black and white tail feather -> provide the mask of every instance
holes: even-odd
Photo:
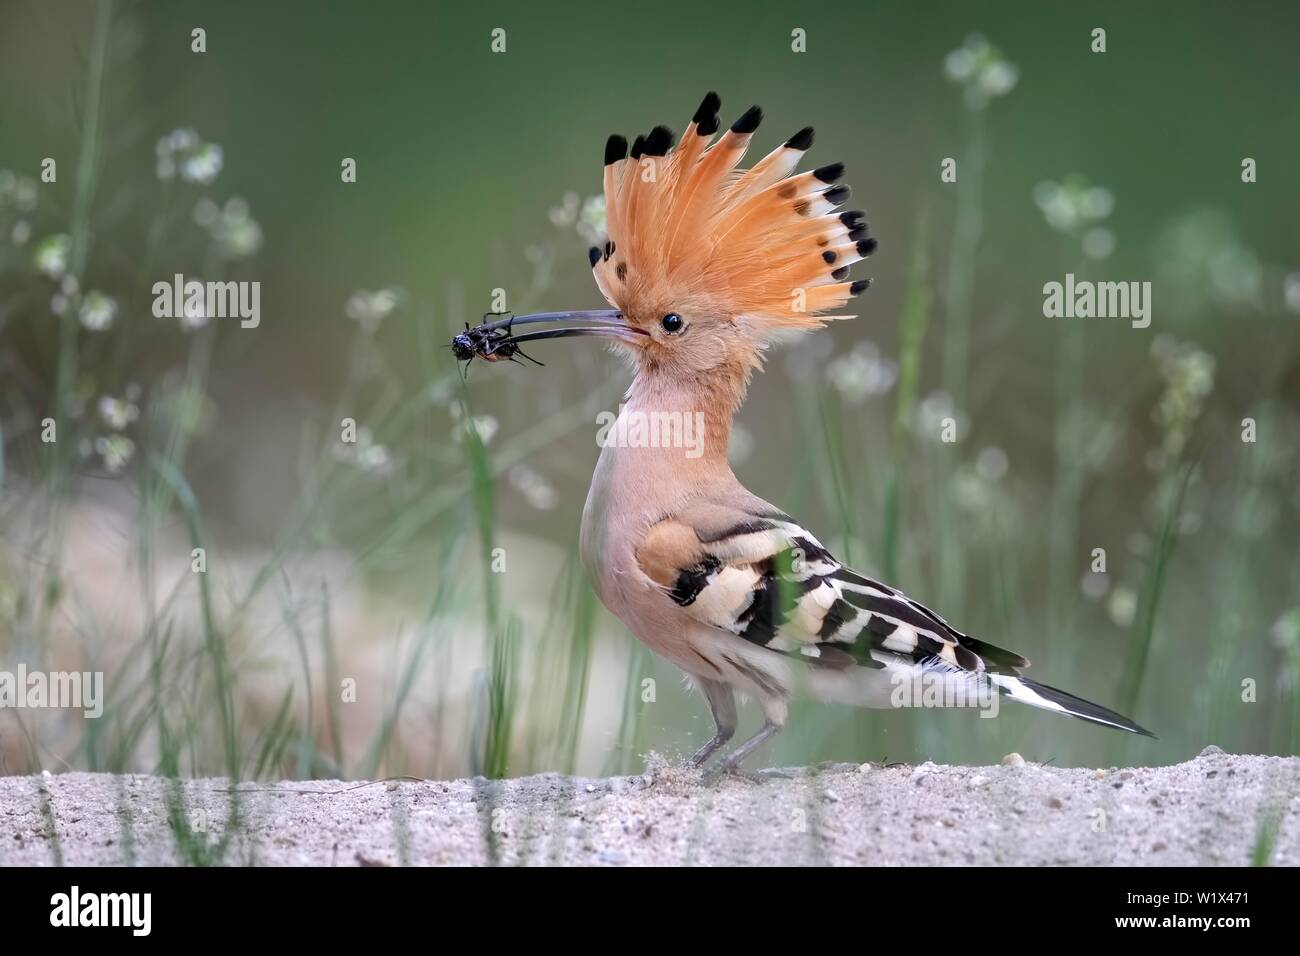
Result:
[[[752,645],[808,664],[818,695],[871,706],[889,706],[878,690],[889,683],[929,674],[972,681],[968,691],[989,690],[1026,705],[1137,734],[1155,736],[1122,715],[1074,695],[1019,675],[1030,662],[1020,655],[959,632],[936,613],[892,587],[852,571],[836,560],[813,535],[782,512],[745,514],[711,505],[679,514],[652,527],[637,555],[643,568],[681,608],[697,620],[739,636]],[[872,697],[851,699],[862,668],[880,671]]]
[[[1119,713],[1059,689],[1021,677],[998,674],[992,674],[988,677],[1004,696],[1034,707],[1072,716],[1089,722],[1154,738],[1153,734]]]

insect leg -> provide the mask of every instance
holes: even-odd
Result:
[[[516,353],[524,357],[537,366],[544,367],[544,364],[531,357],[520,348],[516,346]]]

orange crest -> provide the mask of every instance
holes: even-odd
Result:
[[[812,128],[805,128],[746,171],[737,168],[763,115],[759,107],[751,107],[717,141],[719,97],[708,93],[678,146],[672,147],[672,132],[661,126],[634,141],[629,155],[625,138],[611,135],[606,148],[604,175],[608,242],[589,251],[594,275],[603,295],[632,322],[652,321],[665,312],[683,308],[703,309],[720,318],[746,322],[762,331],[819,327],[833,317],[819,314],[840,307],[868,286],[870,280],[848,281],[849,267],[874,252],[877,240],[868,236],[862,212],[837,212],[850,193],[848,187],[836,184],[844,169],[838,162],[797,175],[794,171],[814,138]]]

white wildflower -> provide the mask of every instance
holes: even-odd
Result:
[[[897,364],[881,357],[879,350],[874,343],[865,340],[860,342],[848,353],[836,358],[828,364],[826,371],[827,376],[844,400],[853,404],[860,404],[868,397],[882,395],[891,389],[897,378]]]
[[[21,212],[31,212],[37,206],[37,186],[35,181],[26,177],[19,177],[16,182],[14,189],[14,205]]]
[[[395,465],[394,457],[386,446],[375,442],[373,434],[369,428],[362,426],[357,430],[355,443],[342,444],[334,446],[334,454],[337,459],[348,463],[369,474],[384,475],[391,473]]]
[[[972,35],[966,39],[963,46],[952,51],[945,57],[943,71],[948,80],[962,87],[967,108],[973,110],[982,110],[994,99],[1004,96],[1014,89],[1019,80],[1019,70],[982,36]]]
[[[559,496],[553,486],[538,472],[525,464],[520,464],[513,467],[508,474],[509,483],[519,492],[532,507],[538,510],[551,510],[558,504]]]
[[[576,192],[571,191],[566,193],[560,205],[550,209],[548,215],[551,222],[558,228],[569,228],[575,224],[579,212],[580,198]]]
[[[1087,597],[1094,600],[1098,600],[1106,595],[1110,587],[1110,582],[1108,574],[1090,571],[1083,573],[1080,584],[1081,591]]]
[[[987,98],[994,98],[1006,95],[1016,86],[1019,75],[1018,68],[1005,61],[999,61],[991,64],[981,72],[979,82],[981,90]]]
[[[1097,260],[1108,258],[1113,252],[1116,245],[1116,240],[1114,235],[1110,230],[1103,227],[1089,229],[1084,235],[1082,241],[1083,254],[1092,259]]]
[[[199,329],[207,325],[210,318],[206,309],[206,300],[204,296],[186,296],[182,306],[181,313],[177,318],[182,330],[187,332]]]
[[[101,292],[92,290],[81,301],[79,316],[82,326],[91,331],[102,331],[111,327],[118,310],[117,304],[113,299]]]
[[[470,423],[474,429],[481,443],[485,445],[489,443],[499,430],[499,422],[495,417],[484,415],[472,417]]]
[[[224,161],[222,146],[202,141],[193,129],[175,129],[169,134],[159,139],[156,144],[156,172],[159,180],[170,181],[178,177],[184,182],[206,184],[212,183],[222,170]]]
[[[376,331],[381,323],[400,303],[403,294],[395,288],[386,288],[376,291],[359,290],[350,296],[345,306],[345,313],[347,317],[359,323],[365,332],[372,333]]]
[[[139,413],[139,408],[130,400],[104,395],[99,400],[98,408],[101,418],[107,426],[115,431],[121,431],[137,420]]]
[[[71,249],[71,238],[64,234],[56,234],[42,239],[36,246],[33,253],[33,261],[37,269],[51,278],[60,278],[66,270]]]
[[[599,245],[607,234],[607,224],[605,200],[603,195],[590,196],[585,200],[579,213],[576,225],[576,229],[580,236],[590,245]]]
[[[1049,181],[1038,182],[1032,191],[1033,199],[1051,228],[1069,235],[1076,235],[1087,230],[1084,236],[1084,251],[1093,258],[1106,258],[1114,248],[1114,236],[1107,231],[1092,228],[1112,214],[1115,202],[1113,194],[1107,188],[1091,185],[1084,177],[1072,173],[1060,183]]]
[[[1294,272],[1287,275],[1284,280],[1284,300],[1287,308],[1293,312],[1300,312],[1300,272]]]
[[[1122,628],[1130,627],[1135,619],[1138,606],[1138,596],[1131,588],[1121,585],[1113,589],[1107,602],[1107,611],[1113,623]]]
[[[105,467],[109,472],[118,473],[129,463],[135,453],[135,445],[129,438],[121,434],[114,434],[97,438],[95,444],[95,450],[101,457]]]
[[[194,220],[208,231],[219,255],[226,259],[238,259],[254,255],[260,248],[263,236],[261,226],[251,216],[247,202],[238,196],[229,198],[224,207],[219,207],[209,199],[201,199],[195,205]]]
[[[1300,651],[1300,607],[1288,609],[1276,620],[1271,629],[1271,636],[1274,646],[1282,650]]]
[[[919,436],[930,441],[940,442],[944,439],[946,427],[949,420],[954,424],[955,435],[959,440],[966,432],[966,417],[956,407],[950,394],[945,391],[936,391],[926,396],[918,406],[915,414],[914,429]]]

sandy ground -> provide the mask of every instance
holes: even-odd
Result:
[[[171,782],[151,777],[76,773],[0,778],[0,865],[104,865],[210,862],[299,865],[502,864],[659,865],[668,864],[1249,865],[1262,827],[1276,826],[1271,863],[1300,866],[1300,758],[1227,755],[1212,746],[1195,759],[1175,766],[1116,770],[1062,769],[1025,764],[1012,754],[997,767],[835,765],[791,772],[791,778],[751,782],[731,777],[706,787],[697,772],[651,761],[647,773],[631,777],[587,779],[542,775],[505,781],[317,781],[238,786],[236,827],[229,824],[234,791],[220,779]]]

